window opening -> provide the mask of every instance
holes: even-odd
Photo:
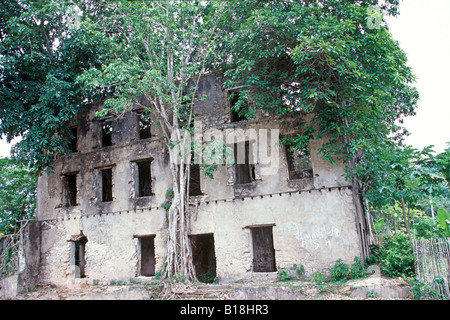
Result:
[[[73,136],[69,137],[69,142],[68,147],[71,152],[74,153],[78,151],[77,149],[78,137],[78,127],[74,126],[75,127],[70,127],[69,129],[72,135]]]
[[[152,137],[151,132],[151,121],[150,112],[145,111],[138,114],[139,132],[139,138],[140,140],[147,139]]]
[[[101,126],[102,132],[102,147],[112,146],[112,133],[113,132],[112,127],[112,119],[106,119],[101,122],[102,128]]]
[[[309,145],[304,148],[297,148],[291,145],[285,145],[286,152],[287,164],[288,170],[289,180],[303,179],[308,178],[313,178],[313,173],[312,164]]]
[[[70,241],[73,243],[73,262],[75,266],[75,278],[82,278],[86,277],[85,271],[86,261],[85,256],[86,248],[86,244],[88,240],[86,236],[84,235],[82,231],[81,230],[80,234],[72,236]]]
[[[231,93],[230,94],[229,98],[230,110],[230,121],[233,122],[238,122],[244,120],[246,120],[245,114],[245,110],[247,106],[245,101],[239,101],[241,100],[240,93],[239,91],[235,91]]]
[[[251,156],[251,152],[249,140],[244,142],[236,143],[234,145],[234,154],[235,162],[234,166],[235,170],[235,180],[236,184],[241,184],[250,183],[255,180],[255,165],[250,162]],[[244,155],[242,155],[242,151],[244,151]]]
[[[151,166],[151,160],[145,160],[147,161],[142,161],[136,162],[137,166],[138,174],[138,189],[137,196],[140,197],[151,196],[152,194],[152,187]]]
[[[265,227],[251,227],[251,232],[253,247],[253,272],[276,272],[275,253],[273,243],[273,237],[272,226]]]
[[[198,164],[191,164],[190,167],[189,191],[189,196],[199,196],[203,194],[201,190],[200,175],[200,165]]]
[[[103,169],[101,170],[102,188],[102,201],[104,202],[108,202],[113,200],[112,193],[112,185],[113,187],[112,180],[112,168],[107,168],[109,169]]]
[[[139,237],[140,249],[140,276],[155,276],[155,266],[156,262],[155,255],[155,249],[154,242],[155,236],[143,236]]]
[[[193,263],[195,268],[197,278],[200,282],[209,283],[213,283],[216,277],[216,258],[215,253],[214,238],[213,234],[200,234],[198,235],[190,235],[191,246],[192,248]]]
[[[64,206],[69,207],[76,206],[77,204],[77,175],[75,174],[67,174],[63,176],[63,198]]]

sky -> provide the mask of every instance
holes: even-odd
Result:
[[[405,126],[411,135],[404,141],[416,148],[420,149],[433,144],[436,152],[442,152],[446,146],[446,142],[450,142],[450,100],[448,96],[450,92],[450,0],[403,0],[400,4],[400,15],[396,18],[386,17],[391,33],[396,40],[400,42],[400,47],[406,52],[408,59],[408,64],[412,69],[417,78],[415,85],[419,92],[420,98],[416,112],[416,116],[405,119]],[[9,156],[10,148],[4,138],[0,143],[0,157]]]
[[[434,145],[435,152],[442,152],[446,146],[446,142],[450,142],[450,100],[448,96],[450,91],[450,0],[403,0],[400,5],[400,14],[397,18],[387,17],[389,29],[395,39],[400,42],[400,47],[406,52],[408,59],[408,64],[412,69],[417,78],[415,85],[419,92],[420,98],[416,112],[416,116],[405,119],[405,126],[411,134],[404,142],[420,149],[429,145]]]

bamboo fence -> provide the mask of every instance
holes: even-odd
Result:
[[[416,262],[416,276],[421,280],[425,282],[431,286],[431,289],[436,290],[440,296],[446,299],[450,299],[450,290],[449,286],[450,276],[450,238],[444,238],[442,239],[423,239],[419,240],[415,239],[412,241]]]
[[[18,268],[18,254],[20,243],[20,234],[10,234],[0,237],[0,280],[8,277],[13,275],[17,272]]]
[[[4,235],[0,237],[0,280],[4,279],[17,273],[19,266],[19,252],[22,241],[23,241],[24,231],[27,228],[29,220],[20,220],[20,228],[18,232],[14,234],[10,234]]]

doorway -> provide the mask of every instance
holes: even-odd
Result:
[[[216,277],[216,262],[214,241],[214,237],[212,233],[208,234],[190,235],[193,259],[193,263],[195,268],[197,279],[201,282],[207,283],[211,283],[215,281]]]
[[[250,227],[253,247],[253,266],[252,268],[254,272],[276,272],[275,252],[273,242],[273,237],[272,226],[265,226],[263,227]]]
[[[155,248],[154,243],[155,235],[145,236],[139,237],[140,249],[140,267],[139,276],[155,276],[155,266],[156,262],[155,255]]]

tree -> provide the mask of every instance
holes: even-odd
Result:
[[[423,166],[429,170],[432,181],[429,181],[435,184],[438,183],[443,183],[442,178],[444,179],[450,189],[450,142],[447,143],[448,147],[443,152],[434,156],[433,151],[431,145],[427,150],[427,156],[423,162]]]
[[[365,189],[365,198],[376,208],[385,212],[389,212],[389,220],[395,219],[396,208],[400,208],[406,230],[410,235],[410,226],[413,216],[411,212],[423,210],[424,201],[429,202],[432,198],[436,199],[448,197],[450,191],[445,178],[445,172],[442,172],[442,162],[446,162],[443,156],[447,152],[435,156],[432,147],[426,147],[422,151],[409,146],[404,146],[393,143],[388,148],[371,150],[365,153],[365,159],[369,160],[359,166],[361,179],[364,183]]]
[[[399,143],[408,132],[401,126],[404,117],[414,115],[419,93],[412,85],[415,78],[407,62],[406,54],[392,37],[380,15],[398,15],[398,0],[380,1],[376,0],[350,1],[326,0],[299,0],[294,1],[246,1],[245,5],[239,1],[230,1],[231,9],[221,25],[223,35],[220,39],[221,59],[220,65],[225,71],[228,87],[245,86],[240,97],[253,102],[243,111],[248,118],[255,114],[254,110],[263,109],[279,114],[302,118],[307,114],[312,115],[312,122],[300,124],[296,141],[325,138],[325,142],[320,150],[323,158],[332,162],[344,160],[346,165],[347,178],[352,181],[354,201],[358,203],[366,191],[365,180],[369,174],[372,154],[387,148],[393,143]],[[359,215],[367,220],[367,214],[357,205]]]
[[[362,151],[383,145],[390,135],[398,135],[399,139],[404,133],[398,123],[406,116],[413,115],[418,97],[416,89],[410,84],[415,80],[411,70],[406,64],[406,56],[385,26],[371,28],[367,22],[371,17],[370,5],[380,5],[386,14],[397,14],[397,1],[369,1],[351,1],[320,0],[316,1],[246,1],[244,9],[241,1],[231,1],[234,7],[222,28],[225,34],[220,47],[223,51],[222,66],[226,71],[229,86],[244,85],[248,88],[242,98],[248,97],[255,102],[250,108],[271,110],[281,114],[303,115],[310,112],[313,116],[313,125],[302,129],[309,134],[313,133],[314,138],[328,137],[329,141],[321,149],[323,157],[331,161],[344,155],[347,161],[362,157]]]
[[[206,62],[214,47],[215,25],[224,7],[225,2],[203,1],[192,0],[186,1],[155,1],[117,1],[105,5],[111,13],[102,23],[98,23],[97,27],[113,40],[108,52],[108,61],[103,63],[101,68],[90,68],[78,80],[99,91],[114,87],[115,95],[105,102],[106,107],[100,114],[112,113],[117,114],[130,107],[132,103],[137,103],[157,117],[161,129],[164,143],[170,152],[170,167],[173,194],[171,205],[168,211],[168,223],[169,227],[165,268],[163,276],[167,280],[189,281],[195,278],[191,246],[188,236],[189,228],[189,186],[191,143],[190,136],[180,129],[192,131],[193,111],[199,79],[207,72]]]
[[[76,1],[80,9],[89,20],[81,25],[72,23],[75,4],[69,0],[58,1],[48,0],[3,0],[0,6],[0,136],[5,135],[8,141],[20,135],[23,139],[13,147],[12,155],[36,171],[51,170],[55,155],[68,152],[68,143],[71,133],[67,124],[87,103],[100,99],[111,92],[85,92],[76,79],[82,72],[90,68],[100,68],[103,49],[108,47],[109,38],[105,38],[102,33],[92,27],[96,22],[104,17],[98,13],[98,0]],[[101,13],[107,15],[106,10]]]
[[[21,220],[33,219],[34,217],[36,202],[36,178],[29,169],[17,164],[8,158],[4,158],[0,160],[0,233],[5,234],[14,234],[20,230]]]

